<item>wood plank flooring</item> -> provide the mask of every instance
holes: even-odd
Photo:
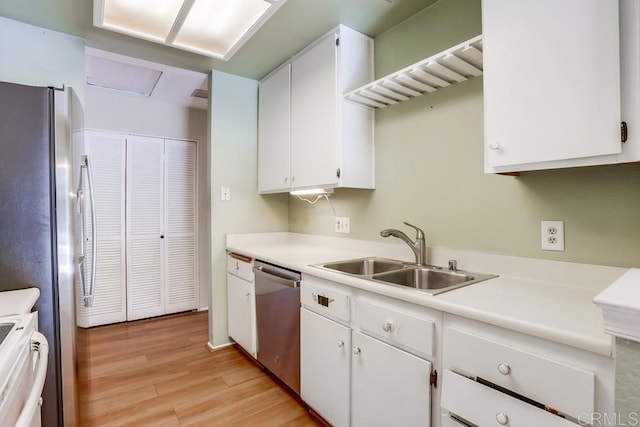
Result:
[[[81,415],[81,426],[181,426],[185,425],[204,426],[274,426],[301,427],[322,425],[310,415],[299,401],[233,345],[211,353],[206,346],[208,322],[206,312],[185,314],[83,330],[79,331],[78,344]]]

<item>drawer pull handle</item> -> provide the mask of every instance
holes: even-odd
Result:
[[[496,414],[496,421],[501,425],[507,425],[508,423],[508,416],[505,414],[501,412],[500,412]]]
[[[382,323],[382,328],[384,332],[391,332],[393,328],[393,322],[391,321],[386,321]]]
[[[337,347],[341,348],[344,347],[344,341],[340,340],[338,340],[336,341]]]
[[[244,294],[246,295],[244,296],[248,297],[252,294],[249,292],[248,292]]]
[[[354,347],[353,350],[353,354],[355,355],[359,355],[361,353],[361,349],[358,347]]]
[[[504,363],[500,363],[498,366],[498,370],[501,374],[505,375],[509,375],[511,370],[510,366],[508,364]]]

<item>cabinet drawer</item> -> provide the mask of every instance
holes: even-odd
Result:
[[[316,285],[303,280],[301,284],[301,303],[311,310],[323,315],[348,322],[350,320],[349,305],[349,296],[345,294]]]
[[[434,322],[430,320],[420,318],[385,307],[363,301],[357,301],[356,305],[355,314],[358,325],[362,330],[384,339],[385,341],[397,344],[414,350],[426,356],[433,356],[434,326]]]
[[[441,407],[476,425],[485,427],[492,426],[499,427],[503,425],[515,427],[521,426],[576,427],[574,423],[493,389],[445,369],[443,378]]]
[[[468,427],[468,425],[461,422],[449,415],[442,415],[441,422],[441,426],[444,427]]]
[[[594,373],[529,352],[476,335],[449,327],[444,332],[444,359],[448,368],[461,371],[473,376],[477,376],[548,406],[565,414],[578,419],[581,413],[592,413],[594,409],[595,377]]]
[[[253,282],[254,277],[252,269],[253,265],[252,261],[249,257],[245,257],[241,255],[232,254],[230,253],[227,258],[227,267],[228,273],[232,274],[245,280],[249,282]]]

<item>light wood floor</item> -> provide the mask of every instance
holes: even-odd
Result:
[[[206,313],[191,313],[180,315],[90,329],[81,332],[79,338],[81,426],[167,426],[190,425],[215,426],[286,426],[291,427],[320,425],[294,397],[234,346],[211,352],[206,347],[208,337]]]

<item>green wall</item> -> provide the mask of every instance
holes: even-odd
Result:
[[[372,191],[339,189],[330,197],[338,215],[351,217],[352,238],[380,240],[379,231],[385,228],[403,228],[402,220],[417,224],[425,230],[429,245],[520,256],[630,267],[640,265],[640,165],[625,165],[528,172],[517,178],[483,174],[483,113],[482,80],[477,78],[376,112],[375,137],[376,161],[376,189]],[[447,0],[439,2],[376,38],[376,75],[380,77],[481,33],[480,0]],[[311,206],[291,196],[289,207],[289,230],[295,232],[334,235],[332,210],[324,202]],[[540,250],[540,220],[565,220],[566,252],[549,252]]]
[[[257,81],[214,70],[210,79],[211,95],[209,110],[210,142],[211,225],[211,255],[212,283],[209,322],[209,341],[212,346],[222,345],[229,342],[227,330],[226,234],[235,233],[287,231],[287,198],[285,194],[263,197],[257,194]],[[220,201],[220,189],[223,185],[231,188],[231,197],[229,201]]]

